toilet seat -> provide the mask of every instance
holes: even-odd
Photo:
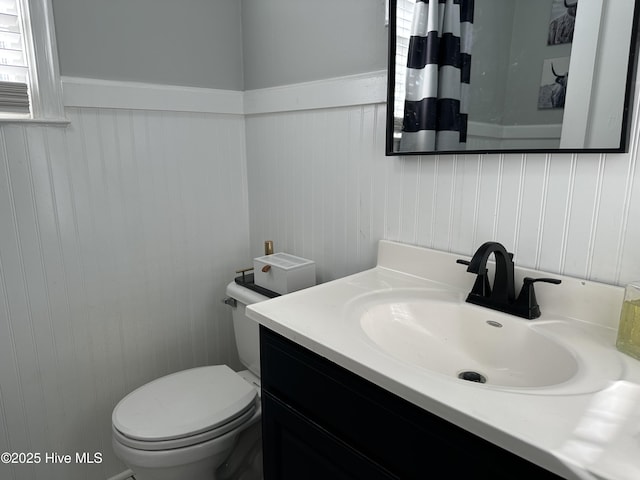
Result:
[[[164,450],[190,446],[218,437],[244,424],[254,416],[258,406],[258,397],[257,390],[226,365],[217,365],[191,369],[175,373],[155,380],[135,390],[120,401],[113,411],[112,419],[114,439],[126,446],[142,450]]]

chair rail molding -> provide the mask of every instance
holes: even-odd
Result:
[[[94,79],[77,77],[62,77],[64,105],[68,107],[79,107],[170,111],[241,115],[246,115],[343,107],[381,103],[386,102],[386,71],[377,71],[367,73],[288,85],[245,91],[237,91],[216,89]]]

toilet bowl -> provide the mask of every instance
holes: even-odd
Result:
[[[133,472],[137,480],[203,480],[240,478],[250,480],[262,478],[259,382],[259,347],[258,324],[244,316],[244,306],[267,298],[232,282],[227,288],[227,294],[237,302],[233,309],[234,330],[241,362],[250,369],[236,373],[225,364],[193,368],[164,376],[138,388],[122,399],[115,407],[112,416],[112,444],[114,452]]]

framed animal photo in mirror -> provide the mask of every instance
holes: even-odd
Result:
[[[575,21],[577,13],[578,0],[554,0],[551,9],[551,17],[549,22],[548,37],[548,45],[557,45],[559,44],[572,43],[575,25]]]
[[[541,83],[538,96],[538,109],[564,108],[566,95],[569,65],[570,56],[559,58],[545,59],[542,68],[542,72]]]

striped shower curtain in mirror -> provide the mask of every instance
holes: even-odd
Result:
[[[466,145],[473,24],[474,0],[416,0],[407,62],[406,93],[400,151],[464,150]]]

